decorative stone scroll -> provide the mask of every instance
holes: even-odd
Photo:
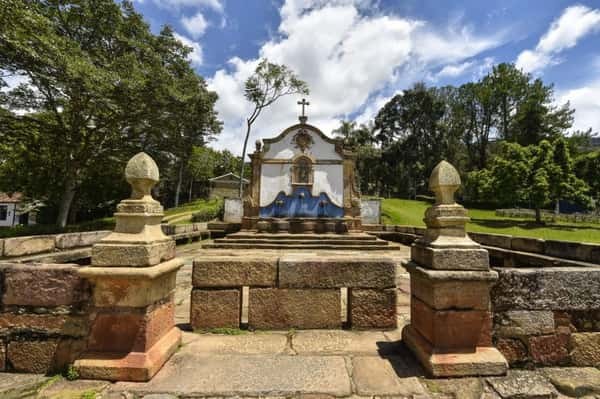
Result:
[[[131,199],[121,201],[115,214],[116,226],[113,232],[92,247],[92,266],[80,268],[80,275],[90,280],[93,286],[93,309],[91,313],[91,329],[86,353],[74,363],[81,378],[114,380],[147,381],[157,372],[180,345],[181,333],[174,323],[174,304],[173,295],[177,270],[183,265],[183,261],[175,257],[175,241],[163,233],[161,227],[163,208],[160,203],[152,198],[151,189],[159,181],[159,170],[153,159],[144,153],[139,153],[129,161],[125,170],[125,176],[132,189]]]
[[[411,324],[403,328],[403,340],[415,354],[430,375],[437,377],[450,377],[484,375],[500,375],[506,373],[508,367],[506,359],[492,344],[492,317],[490,301],[490,287],[498,277],[497,272],[490,270],[487,251],[470,239],[465,230],[465,226],[469,219],[465,208],[454,201],[454,194],[461,184],[459,173],[449,162],[441,161],[434,169],[429,181],[429,187],[435,193],[436,203],[426,211],[424,220],[427,226],[424,236],[413,243],[411,250],[411,260],[404,265],[410,273],[411,287]]]

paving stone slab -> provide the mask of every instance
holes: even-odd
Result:
[[[347,396],[351,394],[351,384],[344,358],[339,356],[282,356],[278,355],[268,356],[204,355],[193,353],[185,348],[174,356],[149,383],[118,383],[113,386],[112,391],[128,391],[146,394],[155,393],[167,393],[183,396],[261,396],[294,395],[298,393],[319,394],[338,396]]]
[[[581,397],[595,394],[600,396],[600,370],[592,367],[587,367],[583,368],[547,368],[542,370],[550,381],[561,393],[574,397]]]
[[[480,379],[476,378],[457,378],[455,379],[422,379],[423,384],[432,394],[433,392],[435,398],[445,397],[467,399],[481,399],[484,394],[484,385]]]
[[[326,355],[337,354],[361,354],[376,355],[386,351],[390,344],[382,332],[358,332],[339,330],[329,330],[327,331],[298,331],[292,338],[292,345],[294,350],[299,354],[322,354]]]
[[[246,333],[241,335],[197,334],[197,338],[189,344],[189,351],[201,354],[273,354],[284,353],[287,345],[287,337],[285,333]]]
[[[486,379],[495,391],[500,395],[502,399],[552,399],[557,398],[558,393],[554,387],[541,372],[518,370],[510,370],[507,376],[503,377],[495,377]]]
[[[27,374],[5,373],[0,373],[0,397],[4,399],[8,399],[25,398],[29,396],[34,396],[41,386],[49,380],[49,377],[38,374]]]
[[[411,371],[401,357],[397,357],[383,358],[375,356],[361,356],[352,358],[352,376],[357,395],[368,395],[397,396],[410,397],[414,395],[422,395],[427,393],[416,376],[410,376]]]
[[[36,398],[37,399],[81,399],[85,393],[88,397],[95,393],[98,394],[105,390],[111,383],[105,381],[83,380],[67,381],[69,380],[59,380],[42,389]]]

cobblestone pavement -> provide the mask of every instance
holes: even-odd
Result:
[[[207,255],[196,243],[178,248],[178,253],[187,262],[178,275],[176,295],[177,307],[177,323],[183,330],[183,345],[154,378],[149,383],[111,383],[99,381],[67,381],[59,377],[20,374],[0,373],[0,398],[45,398],[60,399],[91,398],[114,399],[165,399],[211,397],[269,397],[278,398],[297,397],[306,399],[344,397],[360,399],[378,397],[401,398],[536,399],[576,397],[600,399],[600,370],[596,368],[549,368],[532,371],[512,370],[506,377],[447,379],[427,379],[413,356],[400,340],[400,330],[363,332],[336,330],[322,330],[259,332],[233,331],[231,335],[201,334],[189,331],[189,303],[192,258]],[[399,326],[405,325],[408,302],[405,295],[399,295]],[[407,288],[408,276],[399,268],[398,284],[401,291]],[[394,253],[399,259],[408,257],[408,247]]]

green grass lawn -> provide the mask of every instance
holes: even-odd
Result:
[[[471,219],[467,226],[468,231],[511,235],[571,241],[600,243],[600,224],[563,222],[547,223],[541,226],[535,223],[534,219],[512,218],[496,216],[494,210],[469,209],[469,215]],[[421,201],[398,199],[384,199],[382,203],[383,223],[419,226],[424,226],[423,218],[425,211],[431,204]]]

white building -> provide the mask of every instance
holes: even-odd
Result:
[[[29,207],[25,207],[22,200],[22,194],[17,192],[10,195],[9,194],[0,192],[0,227],[13,227],[20,224],[35,224],[35,213]]]

